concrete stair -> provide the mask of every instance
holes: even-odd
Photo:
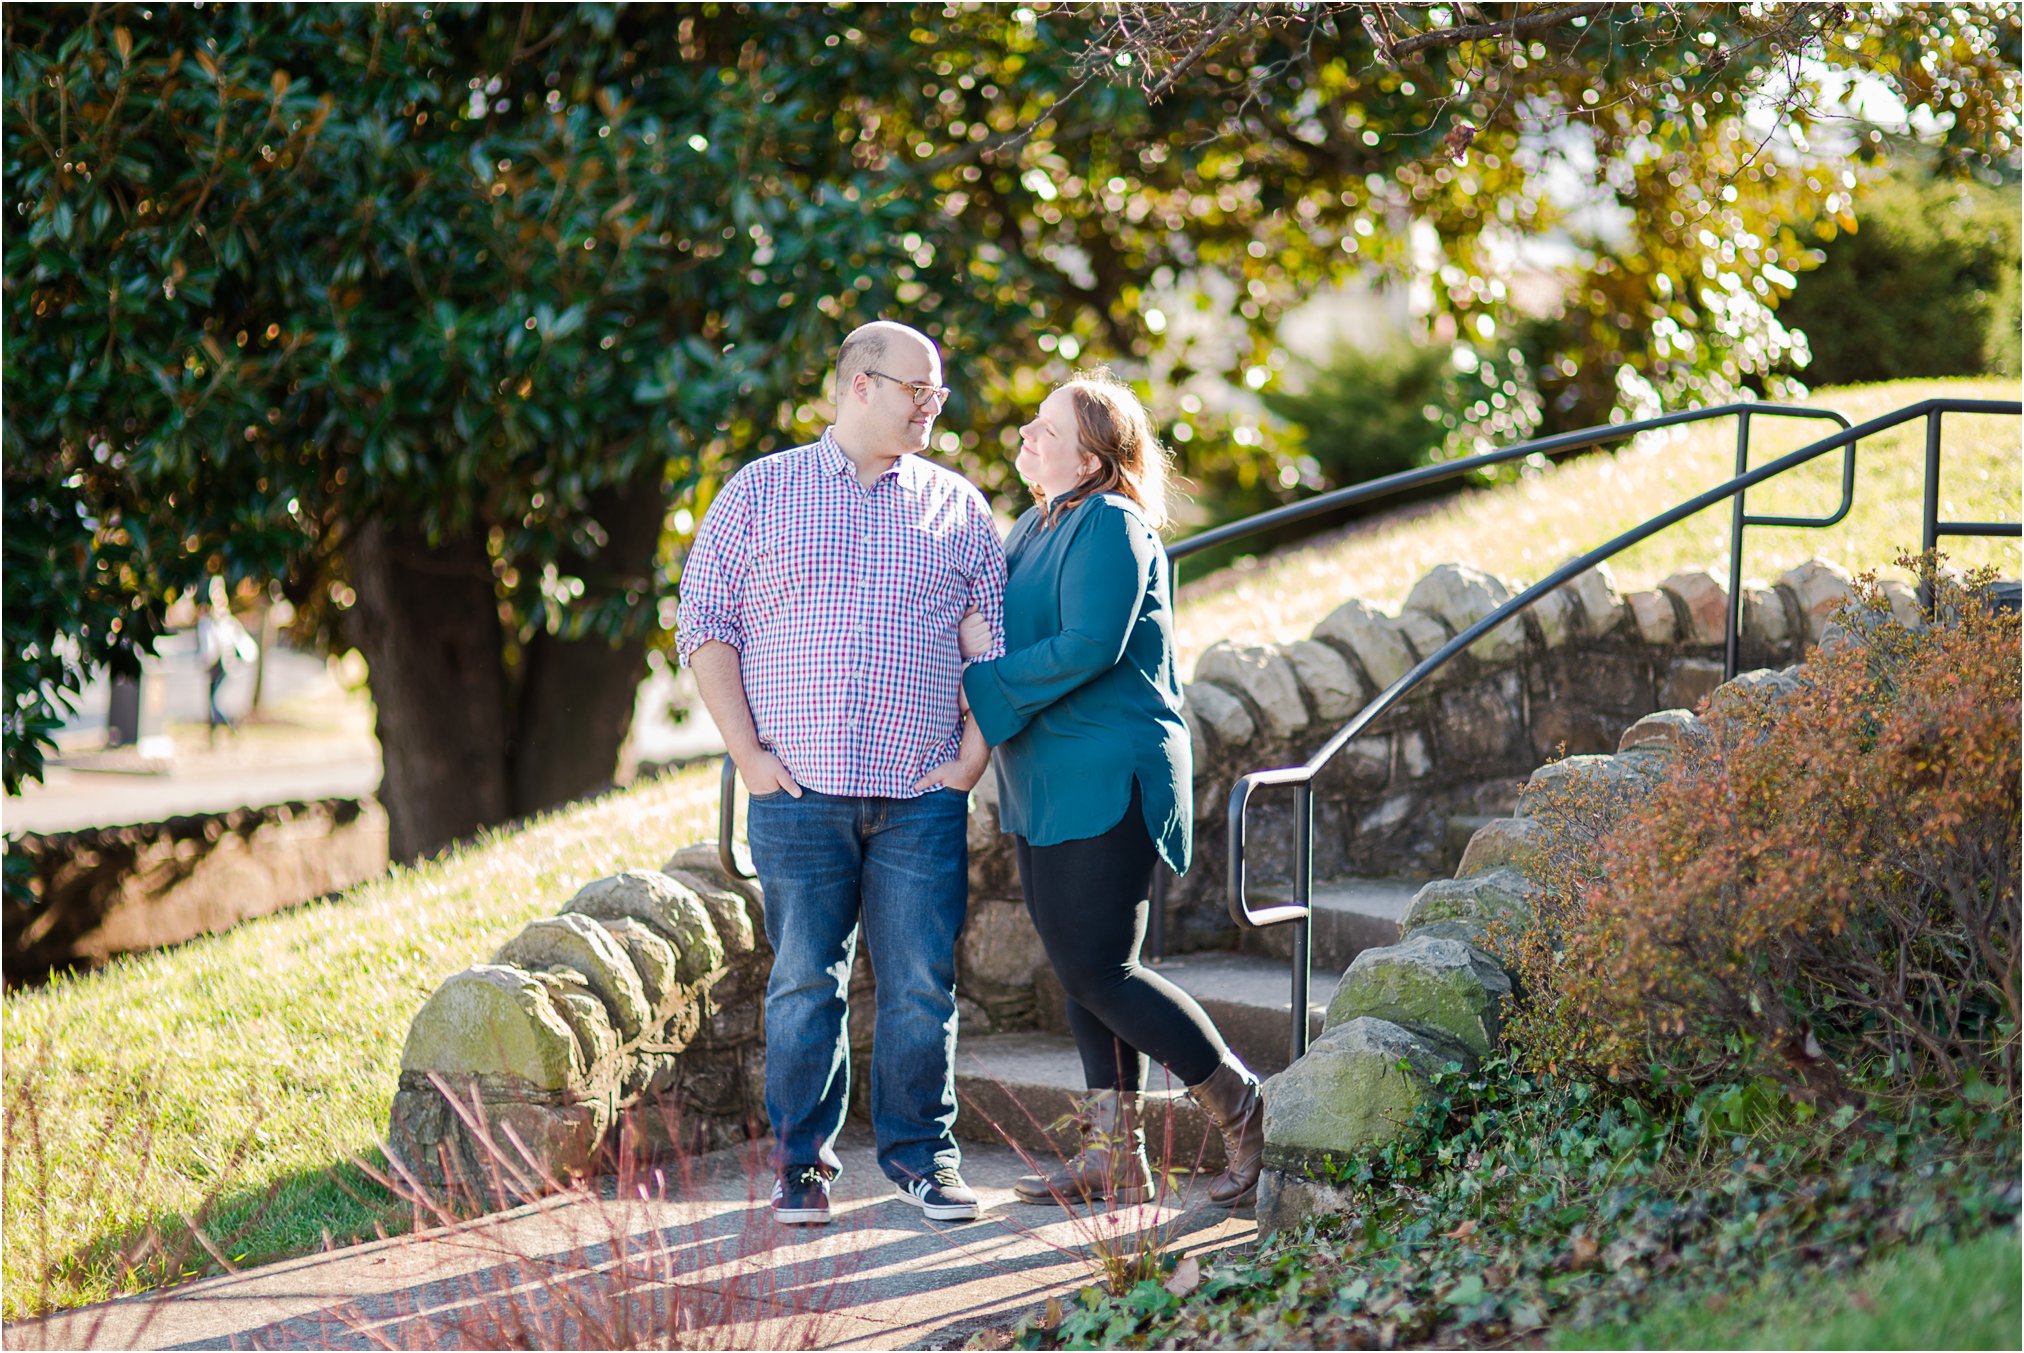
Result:
[[[957,1053],[958,1136],[967,1140],[1012,1144],[1046,1167],[1075,1146],[1073,1125],[1054,1126],[1085,1088],[1081,1065],[1072,1040],[1062,1031],[1040,1031],[959,1038]],[[1290,974],[1286,961],[1252,954],[1202,953],[1169,958],[1153,968],[1199,1001],[1235,1052],[1263,1077],[1284,1068],[1289,1060]],[[1175,1076],[1155,1063],[1150,1072],[1146,1123],[1149,1148],[1178,1169],[1221,1169],[1221,1141]],[[1317,1033],[1336,979],[1325,974],[1310,994],[1310,1032]],[[1041,986],[1040,1001],[1049,1017],[1058,1020],[1060,993],[1049,977]]]
[[[1399,923],[1424,880],[1337,878],[1316,879],[1313,886],[1311,967],[1314,988],[1324,1006],[1342,972],[1362,950],[1398,943]],[[1294,925],[1285,924],[1245,933],[1241,942],[1247,953],[1272,958],[1283,965],[1290,961]],[[1254,906],[1292,901],[1291,887],[1254,887],[1249,895]]]
[[[1085,1090],[1081,1064],[1071,1038],[1060,1034],[1024,1032],[959,1039],[957,1059],[958,1114],[954,1131],[960,1140],[1011,1146],[1047,1170],[1076,1150],[1076,1129],[1061,1120]],[[1146,1123],[1149,1152],[1178,1169],[1220,1170],[1224,1164],[1220,1139],[1178,1080],[1156,1063],[1149,1076]]]

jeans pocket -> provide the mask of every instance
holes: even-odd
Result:
[[[768,802],[789,796],[783,787],[763,794],[748,795],[748,802],[753,803]]]

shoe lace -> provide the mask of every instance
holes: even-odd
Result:
[[[793,1167],[786,1172],[785,1181],[787,1187],[796,1190],[802,1190],[819,1187],[824,1181],[825,1177],[820,1170],[813,1167]]]

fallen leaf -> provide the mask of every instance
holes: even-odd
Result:
[[[1599,1247],[1593,1239],[1586,1235],[1577,1235],[1573,1241],[1570,1267],[1577,1268],[1587,1267],[1595,1261]]]
[[[1062,1311],[1059,1299],[1051,1296],[1046,1303],[1041,1323],[1043,1329],[1052,1330],[1058,1328],[1062,1319]]]
[[[1177,1297],[1185,1297],[1201,1285],[1202,1278],[1200,1259],[1193,1255],[1188,1255],[1180,1260],[1164,1286],[1167,1291]]]
[[[1455,1239],[1465,1239],[1474,1234],[1478,1227],[1478,1223],[1474,1218],[1462,1220],[1454,1229],[1444,1234],[1444,1238]]]

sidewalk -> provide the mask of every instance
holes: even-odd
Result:
[[[169,680],[177,671],[162,674],[169,686],[168,721],[161,734],[172,745],[168,756],[144,756],[138,747],[105,748],[103,707],[88,705],[75,726],[58,735],[62,753],[50,763],[44,779],[0,804],[6,831],[48,833],[162,820],[171,816],[332,797],[370,797],[378,789],[381,767],[369,699],[340,685],[321,658],[276,651],[269,680],[275,695],[257,715],[229,705],[240,716],[239,729],[210,731],[203,722],[203,696]]]
[[[88,693],[98,704],[58,737],[64,751],[49,764],[44,781],[27,785],[21,795],[0,800],[0,827],[11,833],[50,833],[164,820],[168,817],[323,798],[367,798],[378,794],[382,770],[370,701],[364,690],[345,690],[321,658],[276,650],[271,684],[279,694],[258,713],[243,715],[238,730],[212,733],[202,724],[204,697],[194,675],[175,669],[162,674],[169,687],[171,755],[150,757],[133,747],[105,749],[103,689]],[[678,726],[667,717],[672,678],[661,672],[643,682],[636,701],[632,745],[642,765],[721,754],[723,742],[700,705]]]
[[[669,1199],[548,1200],[454,1227],[283,1262],[150,1295],[6,1326],[4,1342],[14,1348],[333,1349],[666,1346],[725,1348],[951,1348],[983,1329],[1004,1326],[1097,1280],[1087,1252],[1099,1235],[1128,1237],[1138,1228],[1163,1228],[1177,1251],[1204,1255],[1256,1239],[1255,1220],[1201,1203],[1199,1183],[1187,1209],[1158,1205],[1091,1213],[1016,1204],[1009,1187],[1025,1166],[1008,1147],[966,1147],[965,1174],[986,1203],[983,1217],[969,1224],[932,1224],[891,1189],[877,1169],[867,1128],[852,1122],[839,1146],[846,1171],[837,1186],[834,1223],[825,1228],[784,1228],[772,1222],[765,1200],[771,1173],[748,1170],[749,1151],[719,1151],[695,1161],[690,1177],[667,1188]]]

